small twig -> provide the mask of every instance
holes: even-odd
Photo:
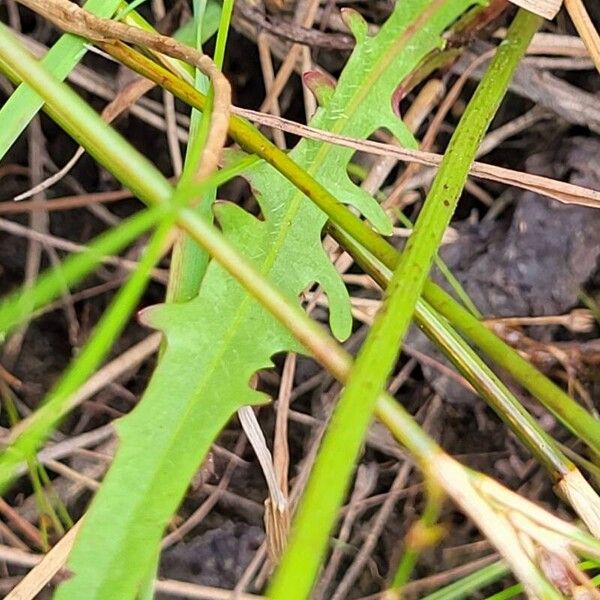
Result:
[[[272,110],[275,101],[279,96],[292,73],[297,62],[300,57],[300,53],[302,46],[299,44],[293,44],[283,62],[267,95],[260,108],[261,111],[268,112]],[[319,4],[319,0],[310,0],[310,5],[305,9],[304,18],[301,24],[305,27],[310,27],[314,21]]]
[[[95,491],[99,489],[101,484],[95,479],[79,472],[58,461],[51,459],[44,461],[44,465],[54,472],[61,475],[65,478],[80,484],[86,488]]]
[[[132,194],[130,190],[122,189],[118,190],[85,194],[77,194],[53,199],[46,201],[40,201],[34,200],[15,203],[7,202],[0,202],[0,214],[15,214],[29,212],[41,208],[45,208],[48,212],[52,211],[69,210],[90,205],[96,203],[106,203],[119,201],[124,199],[131,198]],[[48,183],[48,179],[43,183]],[[53,185],[54,181],[49,184]]]
[[[0,498],[0,512],[8,522],[12,522],[13,526],[17,528],[29,542],[40,548],[44,548],[44,542],[37,528],[26,520],[11,506],[2,498]]]
[[[490,50],[475,58],[469,66],[461,75],[446,95],[440,105],[420,145],[420,150],[425,151],[429,151],[433,145],[443,121],[450,110],[457,100],[461,92],[469,77],[478,66],[491,58],[494,54],[494,50]],[[400,177],[383,205],[389,210],[400,205],[401,198],[407,181],[422,167],[416,163],[411,163]]]
[[[288,503],[287,499],[282,492],[274,472],[272,457],[265,440],[264,435],[252,408],[248,406],[243,406],[237,413],[243,428],[256,454],[263,471],[269,490],[270,495],[277,510],[281,513],[287,512]]]
[[[84,245],[78,244],[62,238],[48,234],[43,234],[28,228],[15,222],[0,218],[0,229],[8,232],[14,235],[20,236],[41,241],[56,248],[70,252],[87,252],[88,248]],[[135,261],[113,256],[108,256],[102,259],[102,263],[114,265],[129,271],[135,271],[138,267],[138,263]],[[152,269],[152,278],[162,283],[166,283],[167,279],[165,272],[161,269]]]
[[[485,321],[486,325],[491,326],[501,325],[507,327],[560,325],[575,333],[583,333],[591,331],[595,321],[593,313],[587,309],[575,309],[568,313],[563,315],[557,315],[530,317],[510,317],[494,319],[489,319]]]
[[[267,35],[261,32],[257,37],[257,45],[266,93],[269,94],[273,86],[275,75],[274,76],[273,66],[270,49],[269,39]],[[286,143],[284,133],[280,128],[272,128],[273,140],[280,149],[286,149]],[[275,99],[272,109],[272,113],[277,116],[281,115],[278,99]]]
[[[5,600],[24,600],[33,599],[64,565],[66,561],[73,544],[81,523],[81,519],[77,524],[72,527],[61,539],[5,598]]]
[[[382,156],[395,156],[399,160],[437,167],[441,163],[442,155],[430,152],[398,147],[390,144],[368,140],[362,140],[328,132],[279,117],[236,107],[232,112],[254,122],[273,127],[279,127],[284,130],[302,137],[324,141],[367,153]],[[595,190],[541,176],[474,161],[468,171],[471,176],[498,182],[534,192],[567,204],[574,204],[600,208],[600,191]]]
[[[584,58],[590,56],[583,42],[578,36],[557,34],[544,32],[538,32],[534,37],[527,52],[528,55],[539,54],[551,55],[569,57],[575,57]]]
[[[480,157],[485,155],[498,146],[505,140],[519,133],[541,120],[550,118],[551,114],[545,109],[536,105],[529,111],[494,129],[486,135],[479,147],[476,157]]]
[[[278,37],[298,44],[302,44],[314,48],[323,48],[335,50],[350,50],[355,46],[355,42],[351,35],[340,33],[326,33],[300,25],[279,19],[275,22],[271,22],[264,13],[250,6],[244,2],[236,2],[236,10],[241,16],[260,28]]]
[[[161,543],[161,549],[163,550],[182,540],[184,536],[203,521],[217,503],[229,485],[237,464],[236,460],[230,457],[222,477],[218,484],[210,493],[207,499],[180,525],[164,537]],[[246,446],[246,439],[242,434],[236,445],[233,455],[237,458],[242,454]]]
[[[296,365],[296,354],[290,353],[286,358],[283,369],[277,405],[277,412],[273,448],[273,460],[276,477],[282,491],[287,497],[288,485],[289,458],[288,437],[288,419],[291,395],[294,382],[294,377]]]
[[[162,333],[154,333],[130,348],[112,361],[108,363],[94,375],[75,393],[69,398],[64,407],[65,411],[70,410],[90,397],[109,382],[113,381],[129,369],[143,361],[158,349]],[[33,413],[30,417],[23,420],[11,429],[10,435],[5,443],[10,444],[24,431],[31,426],[31,421],[35,421],[37,413]]]
[[[186,598],[200,600],[231,600],[232,596],[232,591],[214,587],[204,586],[182,581],[170,580],[156,580],[154,586],[155,591],[163,594],[175,596],[179,598],[185,597]],[[264,596],[245,593],[238,593],[235,600],[266,600]]]

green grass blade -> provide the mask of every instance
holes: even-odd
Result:
[[[4,156],[35,115],[42,107],[44,102],[38,94],[25,84],[21,84],[0,109],[0,122],[4,123],[0,131],[0,159]],[[64,34],[48,52],[42,61],[45,67],[58,79],[63,80],[78,63],[86,52],[85,41],[79,37],[69,34]],[[110,17],[121,4],[121,0],[88,0],[83,7],[97,16]]]
[[[12,430],[8,446],[3,452],[0,463],[0,489],[5,488],[12,478],[17,466],[35,454],[36,450],[47,435],[70,409],[69,398],[94,372],[108,353],[115,339],[126,325],[144,290],[152,269],[158,261],[164,248],[164,244],[175,217],[171,215],[161,223],[152,238],[137,268],[128,281],[119,291],[103,315],[90,338],[42,406],[18,427]]]

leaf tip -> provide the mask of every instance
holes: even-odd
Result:
[[[157,315],[160,311],[160,308],[165,304],[156,304],[158,305],[153,305],[140,309],[137,313],[137,319],[140,324],[147,327],[154,329],[160,329],[158,324]]]
[[[350,8],[342,8],[340,13],[345,24],[351,32],[357,43],[358,44],[362,43],[368,36],[368,25],[366,21],[358,11]]]
[[[343,309],[336,309],[336,307],[332,305],[330,309],[330,315],[329,322],[332,333],[338,341],[343,342],[349,338],[352,332],[353,321],[351,312],[346,306],[340,307]]]
[[[335,82],[334,78],[327,74],[314,70],[312,71],[308,71],[303,74],[303,81],[313,94],[320,107],[327,108],[335,91]]]

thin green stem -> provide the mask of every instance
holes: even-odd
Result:
[[[553,438],[547,434],[502,382],[452,328],[448,327],[428,303],[421,301],[419,308],[418,321],[419,325],[427,335],[446,355],[486,401],[491,408],[495,411],[547,470],[555,482],[560,481],[566,474],[575,469],[575,465],[563,453]]]
[[[440,539],[440,528],[436,525],[440,515],[444,498],[438,485],[429,479],[427,487],[427,500],[423,513],[419,519],[410,529],[406,536],[405,549],[393,579],[390,591],[398,591],[398,598],[402,597],[402,588],[409,580],[412,572],[422,552]]]
[[[432,282],[427,282],[424,291],[424,298],[468,340],[475,345],[497,364],[504,369],[529,392],[564,425],[575,435],[582,439],[600,457],[600,422],[591,415],[580,405],[517,352],[501,340],[466,309],[459,304],[444,290]]]

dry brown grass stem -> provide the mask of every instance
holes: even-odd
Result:
[[[586,10],[582,0],[564,0],[565,7],[572,21],[587,49],[599,73],[600,71],[600,37],[589,15]]]

